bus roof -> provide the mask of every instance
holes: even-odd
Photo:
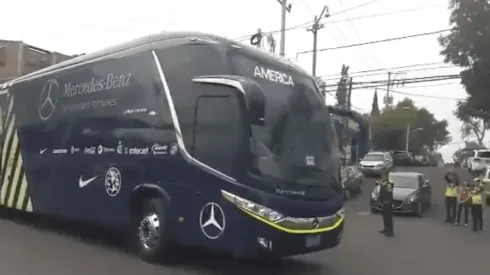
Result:
[[[298,66],[287,60],[265,51],[252,46],[219,36],[206,33],[196,32],[163,32],[141,37],[113,46],[90,53],[81,55],[73,58],[50,66],[20,77],[0,85],[0,89],[7,88],[13,84],[44,76],[68,68],[72,68],[84,64],[90,63],[105,56],[137,47],[167,40],[183,38],[196,39],[207,41],[210,43],[215,43],[242,48],[250,54],[262,59],[267,59],[272,62],[281,62],[301,71],[301,73],[308,74],[308,73]]]

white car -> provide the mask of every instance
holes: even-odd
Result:
[[[474,150],[474,152],[467,160],[467,165],[469,172],[479,172],[483,171],[486,167],[490,165],[490,150]]]
[[[393,159],[389,152],[374,152],[374,151],[366,154],[363,159],[359,162],[358,169],[365,175],[379,175],[383,173],[389,172],[393,167]]]
[[[483,187],[485,191],[485,195],[487,200],[487,204],[489,204],[490,202],[490,166],[487,166],[483,171],[481,176],[480,177],[481,181],[482,180]]]

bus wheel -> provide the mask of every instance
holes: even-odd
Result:
[[[136,213],[137,216],[135,220],[136,225],[137,249],[138,256],[142,259],[149,262],[157,262],[166,261],[165,257],[167,253],[169,245],[169,240],[168,227],[165,210],[165,205],[160,198],[150,198],[142,200],[139,213]]]

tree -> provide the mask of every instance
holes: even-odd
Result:
[[[409,149],[416,154],[422,154],[426,151],[433,151],[451,141],[450,133],[447,130],[448,124],[446,120],[439,120],[435,119],[434,115],[424,108],[417,108],[412,100],[406,98],[395,106],[391,108],[384,109],[377,120],[373,122],[372,131],[373,141],[375,148],[389,150],[405,150],[407,129],[410,129],[409,140]]]
[[[484,119],[490,116],[490,79],[488,76],[490,69],[490,1],[484,0],[449,0],[449,7],[452,11],[449,21],[452,29],[448,35],[439,37],[439,42],[443,49],[441,53],[445,58],[445,62],[450,63],[465,68],[460,74],[462,82],[468,94],[467,100],[463,103],[466,110],[472,110],[466,114],[473,118]]]
[[[457,105],[457,110],[453,113],[462,121],[461,130],[462,135],[460,136],[464,139],[473,136],[477,138],[477,141],[480,147],[483,145],[483,140],[485,137],[486,132],[488,123],[490,117],[485,114],[479,112],[474,110],[466,101],[459,101]]]
[[[380,114],[379,106],[378,104],[378,100],[377,89],[374,94],[373,99],[371,113],[371,117],[378,117]]]
[[[337,88],[336,97],[338,101],[338,105],[341,107],[345,107],[347,102],[347,92],[348,88],[347,86],[347,82],[349,78],[348,69],[349,71],[349,66],[343,65],[342,64],[341,73],[341,78],[337,85]]]

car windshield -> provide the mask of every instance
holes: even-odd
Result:
[[[383,155],[379,154],[367,154],[363,159],[363,161],[384,161],[384,159]]]
[[[328,109],[313,79],[291,66],[272,60],[245,55],[237,50],[231,52],[231,59],[237,74],[253,79],[260,85],[266,97],[265,116],[265,126],[252,126],[252,132],[254,144],[252,149],[256,159],[253,173],[264,178],[263,181],[288,188],[297,188],[320,187],[325,193],[341,193],[341,186],[339,180],[339,157],[336,138]]]
[[[418,183],[418,178],[414,176],[391,175],[390,175],[389,178],[394,184],[395,187],[402,188],[417,189],[418,187],[419,181]]]
[[[477,152],[477,157],[482,158],[490,158],[490,151],[481,151]]]

